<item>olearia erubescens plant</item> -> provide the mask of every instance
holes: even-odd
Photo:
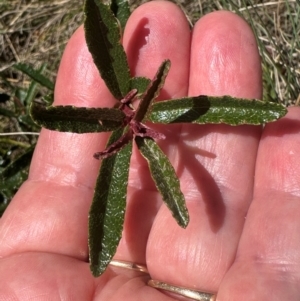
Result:
[[[163,61],[152,79],[140,77],[131,77],[126,55],[121,43],[123,30],[130,13],[129,5],[126,0],[112,0],[110,4],[105,4],[100,0],[85,0],[85,20],[84,25],[86,41],[90,52],[103,80],[112,94],[119,103],[112,108],[91,108],[68,106],[48,106],[33,101],[31,108],[31,116],[36,123],[48,129],[66,132],[82,133],[112,132],[106,148],[94,154],[94,158],[102,160],[89,215],[89,253],[90,267],[94,276],[99,276],[104,272],[115,253],[122,234],[125,213],[128,179],[132,149],[132,143],[135,142],[142,156],[147,160],[152,177],[158,190],[161,194],[163,200],[180,226],[186,228],[189,222],[189,215],[176,173],[168,159],[156,143],[157,139],[168,138],[151,128],[151,123],[169,124],[174,123],[216,124],[223,123],[231,125],[252,124],[262,124],[276,120],[286,114],[286,108],[279,104],[252,99],[241,99],[228,96],[216,97],[201,95],[194,97],[186,97],[155,102],[163,86],[170,67],[170,62],[167,58]],[[137,107],[132,104],[139,100]]]

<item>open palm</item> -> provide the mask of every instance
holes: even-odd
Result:
[[[204,291],[218,292],[217,300],[300,300],[300,218],[300,168],[298,152],[300,141],[300,110],[292,107],[286,117],[265,127],[249,126],[234,127],[222,125],[170,125],[159,128],[168,138],[158,143],[169,157],[180,179],[190,215],[190,223],[187,229],[180,228],[162,202],[151,179],[146,162],[135,150],[132,158],[124,232],[116,255],[117,259],[146,264],[151,278]],[[92,158],[94,153],[104,149],[108,134],[86,134],[82,135],[42,130],[31,166],[29,179],[21,188],[0,221],[0,300],[111,300],[165,301],[178,299],[145,285],[149,277],[137,272],[111,267],[99,278],[93,278],[89,270],[87,243],[87,219],[100,162]],[[227,12],[216,12],[201,18],[191,33],[185,17],[178,7],[169,2],[150,2],[138,8],[129,19],[124,36],[123,44],[126,50],[132,74],[152,78],[161,62],[167,58],[173,63],[160,98],[176,98],[188,95],[231,95],[237,97],[260,98],[262,91],[260,60],[254,36],[246,23],[234,14]],[[111,107],[115,102],[98,73],[85,44],[83,29],[79,28],[68,43],[59,70],[55,91],[55,105],[71,105],[91,107]]]

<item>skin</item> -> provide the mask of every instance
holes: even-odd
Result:
[[[131,168],[124,233],[116,255],[117,259],[146,264],[153,279],[204,291],[218,292],[217,301],[284,300],[300,300],[300,218],[300,158],[298,154],[300,143],[300,109],[295,107],[289,109],[288,115],[279,121],[268,124],[263,130],[260,126],[187,125],[155,127],[167,136],[158,143],[170,158],[180,178],[190,215],[190,225],[184,230],[178,226],[156,191],[143,158],[134,149]],[[138,272],[110,267],[100,278],[94,279],[89,271],[87,241],[87,219],[95,182],[100,163],[91,156],[104,148],[108,134],[88,134],[82,135],[54,132],[43,129],[31,165],[29,178],[20,189],[0,221],[0,300],[95,300],[104,301],[127,300],[160,301],[185,300],[175,295],[168,295],[146,285],[148,277]],[[217,12],[204,16],[191,31],[181,10],[170,2],[149,2],[136,10],[130,18],[125,31],[123,43],[127,53],[132,74],[152,78],[161,62],[168,57],[173,63],[160,99],[202,94],[260,98],[262,93],[260,61],[254,36],[247,23],[230,12]],[[69,104],[88,107],[113,105],[114,101],[98,74],[85,43],[83,29],[79,28],[68,43],[59,70],[55,92],[55,105]]]

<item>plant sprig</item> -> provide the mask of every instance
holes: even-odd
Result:
[[[155,102],[163,86],[170,67],[170,61],[166,59],[161,65],[152,80],[136,77],[131,77],[126,55],[121,42],[122,32],[130,13],[127,1],[123,0],[113,0],[110,5],[105,4],[98,0],[86,0],[85,7],[85,21],[84,25],[87,44],[90,52],[102,78],[112,94],[120,102],[113,108],[78,108],[70,106],[49,106],[33,103],[31,107],[31,114],[36,123],[46,128],[65,132],[88,133],[92,132],[113,131],[105,149],[95,153],[94,158],[103,160],[101,166],[89,215],[89,247],[90,265],[93,275],[97,277],[103,273],[114,256],[122,234],[125,213],[128,179],[133,140],[137,145],[139,150],[148,162],[150,172],[157,188],[161,194],[164,201],[179,225],[184,228],[188,227],[189,219],[184,196],[180,188],[180,183],[175,171],[167,157],[157,145],[156,140],[166,138],[161,134],[151,128],[151,123],[194,123],[198,124],[213,123],[224,123],[232,125],[249,124],[261,124],[276,120],[286,114],[286,108],[275,103],[235,98],[229,96],[217,97],[203,95]],[[139,105],[135,110],[133,103],[139,99]],[[150,126],[146,126],[144,122],[149,122]]]

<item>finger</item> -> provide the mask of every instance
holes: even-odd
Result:
[[[88,212],[93,193],[95,181],[99,168],[99,162],[92,157],[94,153],[104,148],[107,134],[86,134],[82,135],[69,133],[61,133],[42,129],[32,162],[28,180],[21,188],[11,203],[1,220],[1,229],[5,229],[0,232],[0,256],[6,256],[17,252],[34,251],[45,251],[65,254],[83,259],[87,259],[87,222]],[[83,28],[79,28],[68,43],[62,59],[57,78],[55,90],[55,100],[54,105],[71,105],[91,107],[112,106],[114,102],[111,95],[102,81],[89,53],[84,39]]]
[[[141,300],[146,301],[157,300],[160,296],[160,292],[144,285],[147,277],[138,272],[116,269],[109,269],[100,277],[96,279],[91,275],[88,264],[77,259],[70,257],[51,253],[29,252],[28,253],[16,254],[6,258],[1,258],[0,273],[0,279],[1,283],[0,300],[20,300],[24,301],[37,300],[65,300],[80,301],[105,300],[116,301],[120,300],[129,301],[137,301]],[[169,297],[158,299],[161,301],[170,301]]]
[[[299,190],[300,172],[300,160],[298,153],[300,142],[299,132],[300,128],[300,111],[298,107],[290,108],[288,115],[276,122],[266,125],[261,140],[258,153],[256,166],[254,199],[250,207],[235,262],[222,284],[220,292],[220,300],[299,300],[300,294],[299,282],[300,278],[299,272],[300,268],[300,242],[299,238],[300,228],[299,216],[300,212],[300,194]]]
[[[244,222],[244,218],[252,197],[253,178],[256,154],[260,132],[260,127],[243,126],[233,127],[222,125],[184,125],[179,133],[174,133],[173,143],[169,148],[169,153],[175,157],[175,163],[190,214],[190,223],[186,229],[180,229],[165,206],[161,208],[151,230],[147,251],[147,262],[152,278],[180,286],[195,288],[205,291],[216,291],[225,273],[233,262]],[[231,95],[241,97],[259,98],[262,94],[260,61],[254,35],[246,22],[234,14],[227,12],[216,12],[206,16],[197,23],[193,31],[191,51],[189,95],[207,94],[212,95]]]
[[[131,16],[126,26],[123,42],[127,53],[131,71],[134,76],[145,76],[152,79],[160,65],[165,59],[171,59],[171,67],[164,86],[161,98],[168,97],[180,97],[186,95],[188,87],[189,59],[190,43],[190,32],[187,20],[181,10],[175,5],[169,2],[154,1],[145,4],[136,9]],[[161,202],[149,172],[148,166],[145,160],[139,155],[134,146],[134,150],[131,162],[130,176],[128,192],[125,225],[121,241],[115,258],[141,263],[145,263],[145,254],[146,244],[152,223]]]

